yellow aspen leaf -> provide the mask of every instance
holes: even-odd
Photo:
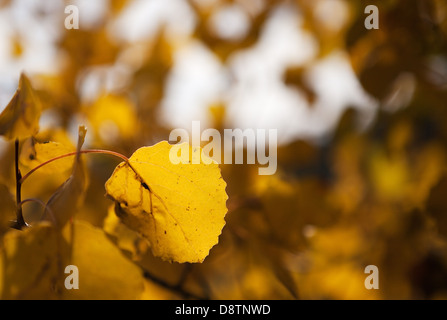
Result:
[[[0,277],[0,287],[1,291],[0,296],[3,299],[54,299],[58,298],[58,284],[61,278],[61,266],[59,241],[57,233],[53,227],[49,223],[45,222],[20,231],[16,230],[12,230],[5,234],[3,241],[3,246],[0,258]]]
[[[113,243],[107,236],[104,231],[89,224],[87,222],[75,220],[72,227],[67,226],[64,230],[64,239],[72,245],[72,250],[70,264],[77,267],[79,275],[78,280],[79,289],[75,290],[64,290],[64,299],[82,299],[95,300],[99,299],[112,300],[122,299],[131,300],[140,298],[144,288],[144,279],[141,270],[127,258],[124,255]]]
[[[29,139],[22,147],[20,158],[21,165],[31,169],[49,160],[74,151],[74,147],[66,146],[59,142],[50,141],[42,143],[33,143]],[[40,173],[51,174],[62,173],[69,170],[73,164],[72,158],[66,157],[48,164],[39,169]]]
[[[133,154],[128,163],[124,162],[117,166],[111,177],[106,183],[107,195],[117,202],[115,208],[117,214],[126,225],[148,239],[154,255],[167,261],[184,262],[203,262],[212,247],[218,242],[218,238],[225,223],[224,219],[227,211],[226,202],[228,197],[225,191],[226,184],[222,177],[218,164],[202,157],[199,164],[185,163],[173,164],[170,160],[170,151],[173,146],[164,141],[153,146],[140,148]],[[191,160],[191,155],[200,154],[201,149],[186,145]]]
[[[4,136],[9,140],[18,138],[19,139],[25,138],[36,134],[39,128],[39,120],[42,108],[39,100],[32,87],[28,78],[22,72],[19,82],[18,89],[7,106],[0,115],[0,135]]]
[[[74,161],[72,174],[70,176],[49,199],[47,203],[44,215],[44,220],[52,221],[58,227],[62,228],[69,219],[75,214],[80,202],[82,202],[86,188],[87,182],[87,178],[81,156],[80,151],[85,139],[87,129],[83,126],[79,126],[79,134],[77,148],[77,153]]]
[[[69,132],[62,128],[54,127],[50,127],[52,128],[46,128],[42,130],[40,130],[38,134],[34,137],[35,141],[43,143],[47,141],[54,141],[60,143],[66,147],[72,149],[73,152],[76,148],[76,147],[73,143],[71,138]]]

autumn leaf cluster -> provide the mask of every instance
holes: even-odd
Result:
[[[14,140],[14,148],[16,183],[16,202],[5,184],[1,189],[6,205],[2,210],[1,276],[2,280],[2,298],[9,299],[135,299],[144,297],[144,273],[120,251],[119,245],[108,239],[106,230],[95,227],[86,221],[78,220],[76,214],[81,208],[88,186],[88,177],[82,157],[83,152],[117,156],[125,160],[115,170],[105,185],[106,193],[114,202],[109,211],[109,215],[116,218],[105,225],[118,242],[128,234],[110,229],[120,225],[124,229],[134,233],[134,241],[148,239],[146,243],[153,255],[169,262],[188,263],[203,262],[210,250],[217,242],[225,221],[227,195],[225,191],[226,184],[223,180],[217,163],[203,159],[201,163],[176,165],[171,163],[169,157],[172,145],[164,141],[153,146],[140,148],[129,158],[111,151],[103,150],[82,150],[88,130],[83,126],[79,127],[76,151],[56,156],[65,148],[59,143],[50,141],[39,143],[35,139],[39,129],[40,104],[27,77],[22,73],[16,94],[0,116],[1,130],[4,136]],[[45,203],[38,198],[29,198],[22,200],[22,186],[32,174],[43,167],[68,156],[75,156],[69,167],[58,166],[42,172],[50,176],[70,169],[71,173],[66,181],[59,186]],[[82,271],[82,282],[76,284],[76,290],[71,291],[63,281],[66,266],[74,266]],[[24,218],[23,207],[27,202],[36,202],[42,206],[42,216],[31,223],[28,217]],[[19,164],[20,158],[25,162],[38,164],[23,175]],[[105,283],[111,283],[114,289],[103,292]],[[192,154],[202,150],[186,146]]]

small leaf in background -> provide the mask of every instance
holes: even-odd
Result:
[[[132,256],[138,259],[138,255],[147,248],[147,242],[142,238],[134,231],[125,226],[115,213],[114,207],[113,205],[109,207],[107,216],[104,220],[104,232],[115,240],[116,244],[121,250],[130,252]]]
[[[3,299],[54,299],[58,298],[58,284],[60,279],[62,262],[60,254],[59,240],[55,229],[49,223],[43,223],[26,229],[22,231],[12,230],[5,234],[0,257],[0,297]]]
[[[10,225],[10,221],[15,219],[16,204],[8,188],[4,185],[0,184],[0,205],[1,203],[0,212],[0,236],[4,234],[8,230]]]
[[[71,146],[66,146],[59,142],[50,141],[42,143],[33,143],[32,140],[28,140],[22,147],[20,157],[20,161],[22,165],[30,169],[31,169],[55,157],[75,151]],[[53,174],[62,173],[70,169],[73,164],[73,159],[69,157],[66,157],[48,164],[39,169],[40,173]]]
[[[35,136],[21,141],[19,160],[20,169],[23,176],[33,169],[51,158],[76,151],[76,145],[65,130],[56,128],[52,129],[43,129]],[[22,199],[31,198],[36,198],[46,202],[61,185],[65,182],[72,172],[74,156],[69,156],[49,163],[41,167],[33,173],[29,178],[25,180],[22,186]],[[41,206],[35,206],[33,211],[33,205],[26,205],[25,211],[29,218],[35,221],[41,218],[42,214],[42,210]],[[12,186],[15,185],[15,174],[8,185]],[[14,161],[12,161],[11,168],[14,169]]]
[[[113,243],[101,229],[92,226],[86,222],[82,221],[75,221],[72,228],[64,228],[64,234],[65,238],[72,246],[72,250],[70,264],[77,266],[79,273],[79,290],[64,290],[64,299],[136,299],[140,297],[144,288],[142,272],[138,267],[125,257],[123,253]]]
[[[138,123],[135,108],[131,101],[124,96],[112,95],[105,95],[96,100],[93,104],[86,109],[89,121],[93,128],[95,135],[99,141],[109,144],[112,144],[121,139],[125,140],[131,138],[137,128]]]
[[[19,81],[19,85],[17,90],[10,102],[0,115],[0,135],[4,136],[8,139],[22,139],[36,134],[39,128],[39,121],[41,110],[41,105],[34,91],[28,78],[22,73]]]
[[[150,147],[144,147],[137,150],[129,160],[130,165],[122,162],[115,170],[111,177],[106,183],[107,195],[117,202],[116,213],[128,227],[138,232],[149,240],[154,255],[169,261],[184,262],[202,262],[209,253],[210,249],[218,242],[218,238],[225,223],[224,217],[227,211],[226,205],[227,195],[225,191],[226,184],[222,177],[217,162],[207,165],[202,162],[198,164],[172,164],[169,158],[170,151],[173,146],[164,141]],[[190,155],[200,152],[199,148],[189,147]]]
[[[44,215],[44,219],[55,223],[58,227],[62,228],[75,213],[80,203],[82,202],[86,188],[87,182],[87,178],[80,152],[85,139],[86,129],[84,126],[79,126],[79,133],[77,149],[77,153],[74,161],[72,174],[58,190],[53,195],[48,201]]]

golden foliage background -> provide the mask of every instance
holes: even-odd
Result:
[[[200,41],[222,65],[229,65],[236,54],[257,45],[268,20],[279,6],[284,6],[303,20],[296,28],[304,29],[318,45],[317,53],[311,60],[299,66],[290,64],[283,74],[283,85],[298,91],[305,96],[310,108],[320,94],[309,82],[306,73],[313,64],[338,51],[346,53],[361,86],[376,104],[373,118],[366,127],[361,125],[364,115],[356,105],[347,105],[341,117],[332,119],[336,126],[317,140],[296,136],[278,147],[278,172],[271,176],[259,176],[255,165],[222,165],[222,173],[227,185],[229,213],[219,243],[202,264],[170,264],[152,256],[146,242],[119,224],[110,209],[112,202],[104,197],[104,184],[118,163],[112,158],[93,155],[86,158],[89,185],[84,203],[77,213],[77,218],[107,232],[108,236],[144,275],[145,288],[141,298],[152,299],[197,298],[228,299],[447,299],[447,186],[446,163],[447,141],[447,5],[443,0],[373,1],[340,1],[345,17],[338,26],[328,17],[326,23],[317,13],[328,0],[308,1],[246,1],[242,0],[184,1],[196,18],[193,32],[185,37],[175,36],[164,24],[152,35],[136,40],[118,40],[111,35],[110,24],[134,1],[110,0],[101,19],[85,24],[78,30],[66,30],[63,26],[63,5],[53,12],[47,4],[30,11],[40,22],[56,17],[59,35],[54,44],[55,56],[63,60],[55,71],[27,72],[42,104],[44,116],[34,142],[56,141],[69,150],[74,150],[73,126],[86,122],[89,129],[87,144],[93,148],[110,149],[129,156],[139,147],[166,140],[172,127],[160,116],[176,54],[189,41]],[[210,20],[222,7],[235,5],[247,15],[250,27],[237,39],[224,37],[213,29]],[[60,167],[57,175],[47,171],[36,172],[23,187],[23,196],[47,200],[70,173]],[[0,160],[1,207],[7,207],[11,201],[4,194],[15,187],[13,167],[14,149],[11,143],[2,141]],[[3,66],[20,62],[32,53],[26,43],[34,30],[24,32],[17,21]],[[225,100],[211,102],[206,111],[211,126],[221,130],[232,127]],[[366,30],[363,24],[366,16],[363,11],[367,4],[376,4],[380,11],[380,30]],[[380,290],[367,290],[364,286],[364,267],[373,264],[380,269]],[[85,81],[93,69],[100,80],[92,99],[87,99],[82,88],[92,88]],[[28,204],[24,209],[27,221],[34,222],[43,210],[39,205]],[[21,160],[22,169],[33,167],[32,158],[23,146]],[[104,292],[120,284],[105,282],[91,292]],[[135,283],[135,269],[120,260],[130,272],[129,283]],[[0,1],[2,10],[16,6],[16,1]],[[5,235],[4,220],[0,219],[0,232]],[[96,233],[84,226],[81,232]]]

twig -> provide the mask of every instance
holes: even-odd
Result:
[[[174,285],[172,285],[163,280],[158,278],[151,274],[146,270],[144,270],[143,275],[146,278],[161,286],[173,291],[179,294],[184,298],[187,299],[206,300],[206,298],[198,296],[181,288],[178,284]]]
[[[16,218],[17,218],[15,228],[20,230],[24,227],[26,226],[26,222],[24,220],[23,216],[23,212],[21,204],[21,184],[22,176],[19,167],[19,141],[17,138],[15,141],[15,165],[16,187],[16,205],[17,203]]]
[[[181,289],[183,286],[187,278],[192,271],[193,265],[194,264],[186,264],[183,269],[180,276],[179,280],[176,286],[179,289]]]
[[[48,211],[52,220],[55,225],[57,224],[57,222],[53,213],[51,209],[52,208],[47,207],[47,206],[42,200],[35,198],[30,198],[23,200],[20,204],[21,206],[26,203],[29,202],[33,202],[37,203],[43,207],[45,213],[45,210],[49,210]]]
[[[33,173],[40,168],[54,161],[68,157],[77,155],[77,152],[72,152],[70,153],[64,154],[48,160],[40,164],[34,168],[32,169],[19,180],[22,185],[24,181]],[[86,154],[90,153],[103,154],[107,154],[115,156],[120,158],[126,162],[127,164],[129,161],[129,159],[120,153],[108,150],[92,149],[90,150],[82,150],[78,152],[81,153]]]

